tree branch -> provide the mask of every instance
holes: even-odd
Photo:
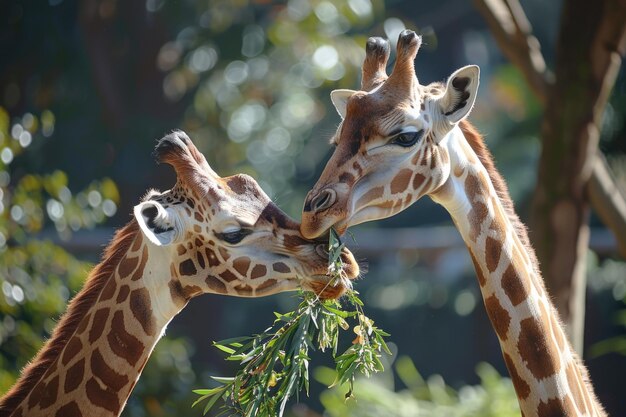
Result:
[[[475,5],[485,19],[496,41],[506,57],[521,70],[531,88],[541,102],[545,104],[548,86],[553,82],[553,74],[548,70],[540,48],[540,43],[532,34],[532,28],[521,7],[517,0],[474,0]]]
[[[587,191],[590,200],[597,214],[605,225],[614,232],[617,239],[619,254],[626,259],[626,240],[622,237],[626,236],[626,204],[624,197],[613,178],[605,158],[601,153],[599,153],[593,166],[593,171]]]
[[[553,85],[554,79],[553,74],[548,70],[541,52],[539,42],[532,34],[532,28],[518,0],[474,0],[475,5],[485,19],[497,43],[505,56],[521,71],[537,98],[545,105],[547,99],[549,86]],[[587,190],[590,200],[595,211],[607,227],[612,230],[618,243],[618,249],[621,256],[626,258],[626,200],[622,194],[615,192],[618,188],[602,154],[598,152],[599,157],[594,162],[590,180],[587,186]],[[608,83],[603,86],[612,88],[612,84]]]

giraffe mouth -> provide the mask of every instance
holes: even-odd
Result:
[[[322,299],[336,299],[341,297],[348,290],[352,288],[352,281],[358,278],[360,274],[360,269],[352,254],[348,251],[342,253],[342,257],[344,269],[341,279],[335,279],[329,275],[327,271],[323,274],[317,274],[313,275],[307,280],[303,282],[303,288],[314,292]]]
[[[312,291],[322,299],[339,299],[347,290],[352,288],[351,282],[348,280],[336,281],[338,282],[332,281],[330,276],[326,275],[314,275],[312,279],[304,284],[305,289]]]

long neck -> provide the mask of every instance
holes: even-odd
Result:
[[[176,291],[177,286],[172,286],[170,269],[166,256],[149,252],[163,250],[145,242],[135,226],[129,225],[128,236],[116,237],[102,263],[95,268],[83,290],[76,296],[49,342],[45,345],[14,387],[0,402],[0,416],[103,416],[119,416],[153,349],[168,323],[187,303]]]
[[[449,180],[432,198],[449,211],[468,248],[475,267],[486,310],[499,340],[506,365],[514,385],[524,417],[553,415],[566,416],[604,416],[588,381],[586,372],[567,340],[557,314],[549,299],[538,269],[534,253],[528,242],[526,232],[514,213],[506,187],[494,167],[488,152],[471,126],[465,125],[463,130],[456,127],[445,139],[450,150],[451,168]]]

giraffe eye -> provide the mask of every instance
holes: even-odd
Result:
[[[222,233],[216,233],[216,237],[228,243],[232,244],[236,244],[240,242],[248,235],[253,232],[248,229],[238,229],[240,230],[226,232]]]
[[[414,145],[423,135],[423,130],[415,132],[405,132],[395,135],[390,143],[404,147],[409,147]]]

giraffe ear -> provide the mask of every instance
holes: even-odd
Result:
[[[444,95],[440,100],[440,107],[443,114],[451,124],[456,124],[465,118],[470,112],[475,102],[478,90],[480,71],[479,67],[475,65],[471,65],[460,68],[449,77]]]
[[[330,94],[331,100],[342,119],[345,119],[346,113],[347,103],[348,99],[357,91],[346,89],[339,89],[333,90]]]
[[[172,244],[180,234],[180,226],[175,214],[156,201],[147,200],[134,207],[134,215],[143,233],[151,242],[157,246],[166,246]]]

